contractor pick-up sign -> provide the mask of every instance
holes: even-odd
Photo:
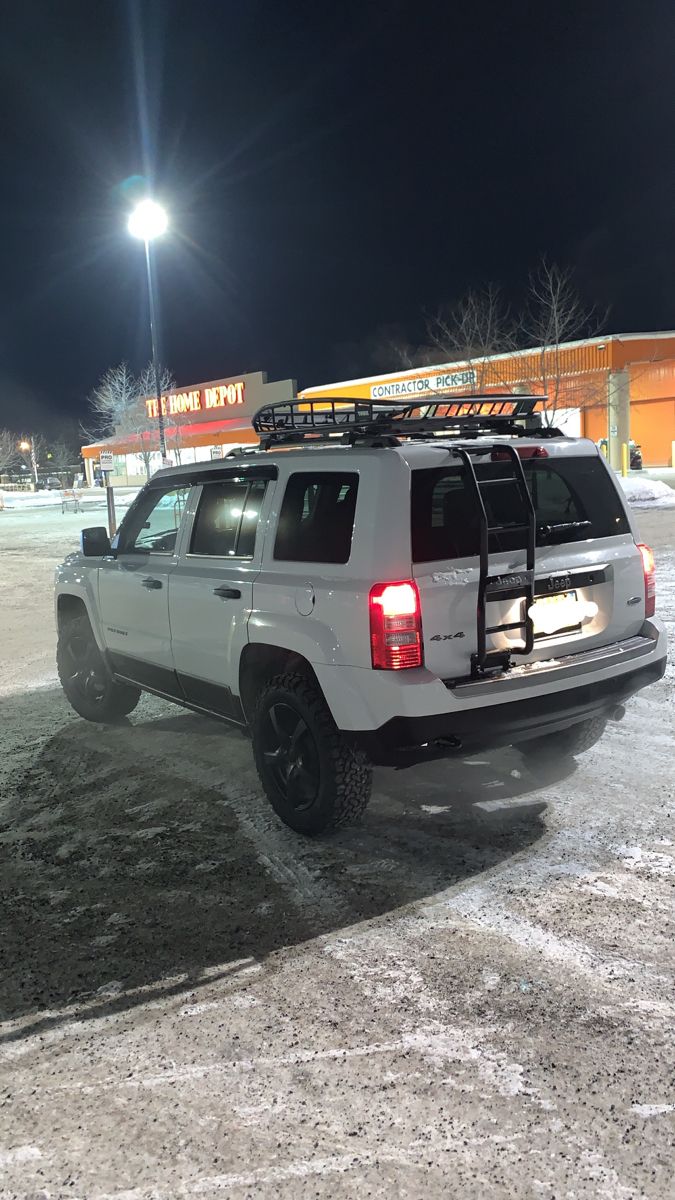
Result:
[[[219,408],[239,406],[244,405],[245,380],[237,381],[188,391],[162,395],[161,402],[162,415],[167,416],[198,412]],[[158,418],[158,405],[156,397],[145,401],[147,413],[150,418]]]
[[[371,399],[405,398],[427,393],[472,387],[476,385],[476,372],[472,368],[460,371],[446,372],[433,375],[422,376],[383,383],[373,384],[370,389]]]

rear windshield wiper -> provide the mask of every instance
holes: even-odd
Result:
[[[565,534],[577,535],[581,530],[591,529],[591,521],[589,520],[550,524],[542,524],[537,526],[537,531],[542,540],[546,540],[565,541]]]

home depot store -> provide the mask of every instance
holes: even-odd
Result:
[[[353,398],[412,402],[437,395],[504,390],[547,394],[554,407],[553,422],[570,434],[589,437],[596,442],[609,436],[611,464],[619,468],[621,443],[632,439],[641,444],[646,466],[672,465],[675,436],[675,332],[613,336],[569,343],[550,349],[536,349],[463,362],[456,362],[306,388],[298,396],[308,399]],[[235,446],[258,442],[251,426],[251,418],[262,405],[293,399],[296,385],[290,380],[268,383],[265,375],[260,372],[173,390],[162,397],[168,458],[177,464],[219,457]],[[140,484],[147,479],[146,462],[151,473],[160,466],[157,428],[157,400],[148,399],[146,416],[151,427],[137,433],[121,434],[82,448],[90,483],[102,449],[114,453],[113,485]]]
[[[264,404],[293,399],[296,387],[293,379],[268,383],[265,373],[257,372],[172,390],[161,398],[164,419],[167,456],[172,463],[187,463],[220,457],[235,446],[258,443],[251,427],[251,417]],[[149,428],[113,436],[82,448],[88,482],[92,484],[101,451],[112,451],[113,467],[109,482],[117,486],[142,484],[161,464],[157,424],[158,408],[156,397],[145,401],[145,418],[149,423]]]
[[[641,445],[645,466],[675,466],[675,332],[610,336],[569,343],[548,349],[541,348],[363,378],[305,389],[300,395],[309,399],[345,397],[410,402],[449,392],[459,394],[475,391],[524,391],[549,395],[552,422],[571,435],[588,437],[597,442],[609,436],[612,465],[620,467],[620,444],[632,439]]]

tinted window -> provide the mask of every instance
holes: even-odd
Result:
[[[121,527],[118,546],[119,553],[173,553],[176,544],[177,536],[189,491],[189,487],[171,489],[164,492],[152,488],[140,497],[139,501]]]
[[[525,460],[523,464],[537,515],[537,545],[547,545],[591,538],[602,538],[628,532],[628,522],[621,503],[602,464],[592,457]],[[412,471],[411,517],[413,560],[417,562],[434,561],[477,555],[479,551],[479,522],[475,498],[462,466]],[[489,551],[510,551],[525,546],[525,533],[520,529],[526,517],[507,461],[476,464],[477,478],[486,485],[482,490],[489,525],[501,528],[489,536]]]
[[[358,486],[358,475],[335,472],[294,473],[289,479],[283,501],[275,544],[274,557],[278,560],[312,562],[345,563],[349,560]]]
[[[204,484],[195,520],[190,547],[191,554],[221,557],[252,557],[260,510],[266,484],[261,480],[249,482],[226,480],[221,482]]]

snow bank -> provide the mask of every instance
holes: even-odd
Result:
[[[0,506],[6,509],[32,507],[50,507],[61,504],[60,492],[47,492],[41,493],[4,491],[0,488]]]
[[[43,509],[56,509],[60,510],[62,502],[61,492],[57,490],[40,492],[20,491],[4,491],[0,488],[0,509],[10,510]],[[77,493],[82,509],[106,506],[106,498],[104,489],[85,489]],[[127,508],[135,498],[140,489],[124,489],[120,491],[115,490],[115,508]]]
[[[656,508],[675,507],[675,490],[661,481],[644,477],[626,476],[628,477],[619,477],[620,484],[624,491],[629,504],[633,506],[647,506]]]

